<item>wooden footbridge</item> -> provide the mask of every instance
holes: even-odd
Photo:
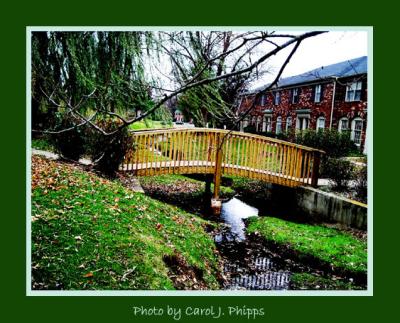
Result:
[[[139,131],[132,132],[132,143],[121,166],[121,170],[132,172],[138,176],[150,176],[164,174],[185,174],[198,173],[214,175],[214,199],[218,199],[221,175],[234,175],[256,179],[292,187],[300,185],[309,185],[316,186],[318,179],[320,155],[323,151],[272,138],[251,134],[218,129],[200,128],[190,128],[188,129],[170,129]]]

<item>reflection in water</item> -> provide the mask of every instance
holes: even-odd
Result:
[[[225,223],[230,226],[230,233],[220,234],[215,237],[215,241],[219,243],[225,238],[226,240],[230,241],[234,240],[239,241],[245,240],[245,225],[243,219],[253,216],[258,216],[258,209],[250,206],[236,198],[232,198],[231,200],[222,204],[221,216]]]
[[[246,239],[245,230],[245,225],[243,219],[258,215],[258,209],[248,205],[235,197],[229,201],[222,204],[221,217],[223,221],[227,224],[227,228],[221,230],[214,238],[220,250],[225,257],[226,261],[224,265],[224,273],[228,278],[227,282],[223,285],[225,289],[234,290],[240,289],[257,290],[285,290],[289,288],[290,272],[279,270],[274,264],[272,260],[264,255],[260,254],[261,250],[253,249]]]

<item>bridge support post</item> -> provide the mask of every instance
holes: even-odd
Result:
[[[217,134],[216,139],[216,151],[215,160],[214,183],[214,189],[213,196],[211,200],[211,208],[214,215],[218,215],[222,212],[221,211],[222,204],[219,198],[220,186],[221,182],[222,170],[222,144],[220,136],[220,134]]]
[[[313,154],[313,158],[312,173],[311,182],[311,186],[316,188],[318,185],[319,172],[320,160],[321,156],[320,151],[314,151]]]

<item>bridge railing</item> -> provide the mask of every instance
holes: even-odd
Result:
[[[121,169],[134,172],[137,176],[148,176],[162,174],[174,174],[201,173],[234,175],[263,180],[270,182],[291,186],[306,184],[317,185],[319,168],[320,150],[272,138],[251,134],[218,129],[200,128],[190,128],[188,129],[170,129],[138,131],[132,133],[133,143],[126,155]]]

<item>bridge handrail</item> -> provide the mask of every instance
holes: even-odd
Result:
[[[250,133],[234,131],[221,129],[211,128],[162,128],[158,129],[153,129],[133,130],[129,132],[135,135],[146,134],[150,133],[159,134],[175,132],[198,132],[217,133],[221,133],[229,135],[233,135],[246,138],[250,138],[259,139],[280,144],[298,148],[311,152],[318,152],[325,155],[325,151],[318,149],[298,144],[275,138]]]
[[[260,179],[274,183],[290,186],[307,185],[317,186],[318,180],[320,159],[324,151],[274,138],[253,134],[214,128],[164,128],[162,129],[149,129],[130,132],[132,136],[132,145],[128,150],[124,158],[122,169],[134,172],[138,175],[181,174],[195,173],[214,174],[215,188],[218,193],[221,174],[243,176],[251,178]]]

